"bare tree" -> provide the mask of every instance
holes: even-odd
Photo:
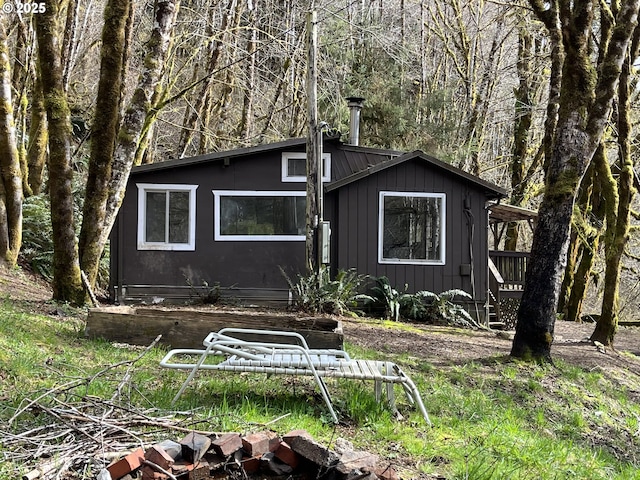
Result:
[[[464,2],[460,0],[434,1],[429,5],[429,21],[427,25],[433,35],[439,39],[439,44],[451,65],[451,75],[457,77],[459,91],[464,92],[459,101],[459,123],[458,138],[466,153],[460,155],[459,166],[469,170],[475,174],[479,174],[481,169],[480,153],[483,149],[485,140],[487,116],[496,81],[499,77],[498,70],[503,58],[504,43],[509,34],[510,29],[506,28],[506,9],[483,2]]]
[[[240,8],[238,0],[229,0],[221,21],[219,31],[214,28],[215,19],[212,9],[208,27],[209,45],[205,79],[185,113],[185,117],[178,150],[180,157],[184,156],[192,141],[199,119],[200,123],[209,114],[212,101],[212,89],[216,78],[215,73],[225,49],[227,38],[233,25]]]
[[[249,8],[248,20],[248,24],[249,31],[247,35],[246,48],[246,53],[249,57],[249,63],[246,77],[244,81],[243,92],[242,112],[240,121],[237,131],[241,141],[247,144],[251,137],[254,127],[254,118],[253,120],[256,82],[256,58],[257,38],[258,32],[255,23],[255,11],[257,8],[257,1],[251,4]]]
[[[511,176],[511,189],[510,204],[518,206],[525,206],[536,182],[531,181],[541,168],[543,155],[541,147],[537,153],[531,154],[532,144],[534,140],[535,126],[534,110],[540,98],[540,89],[542,82],[542,77],[537,70],[536,66],[540,64],[541,42],[536,28],[519,15],[517,24],[518,34],[518,48],[517,69],[519,82],[518,88],[514,90],[515,102],[515,115],[513,151],[510,164]],[[504,250],[517,250],[519,235],[519,222],[510,222],[507,226],[505,237]]]

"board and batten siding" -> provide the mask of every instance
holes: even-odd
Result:
[[[191,287],[201,287],[205,284],[231,288],[229,296],[240,298],[260,297],[265,292],[274,292],[285,300],[288,296],[288,287],[280,267],[294,280],[305,271],[305,242],[297,241],[214,241],[214,191],[306,191],[305,182],[282,182],[282,152],[304,152],[305,142],[295,140],[272,145],[219,153],[134,168],[118,219],[112,233],[111,282],[113,287],[125,286],[132,292],[137,285],[142,294],[171,297],[193,295]],[[487,217],[485,206],[488,198],[496,198],[503,194],[490,185],[419,152],[401,155],[397,152],[344,145],[336,141],[326,141],[324,150],[332,156],[332,180],[325,195],[325,219],[331,222],[331,269],[334,274],[340,269],[354,269],[360,274],[374,277],[387,276],[393,286],[402,290],[407,283],[409,292],[427,290],[438,293],[455,287],[472,293],[471,277],[460,268],[471,263],[468,221],[464,211],[466,197],[474,220],[473,250],[476,300],[483,303],[487,288]],[[444,265],[381,264],[378,260],[378,232],[379,196],[381,191],[442,193],[446,195],[446,248]],[[138,184],[196,185],[196,228],[195,251],[139,250],[137,244],[138,216]]]
[[[436,293],[455,288],[472,293],[471,277],[460,270],[462,265],[471,264],[470,239],[467,216],[464,211],[466,197],[474,221],[473,248],[476,300],[483,302],[486,296],[487,226],[485,205],[487,197],[480,188],[447,172],[432,168],[419,159],[408,161],[394,167],[380,171],[336,189],[327,195],[330,207],[328,211],[333,224],[332,255],[336,269],[354,269],[359,273],[374,277],[385,276],[389,278],[391,285],[402,291],[406,283],[410,292],[426,290]],[[445,265],[422,265],[378,263],[379,194],[383,191],[444,193],[446,197],[445,242]]]
[[[117,285],[129,286],[129,290],[136,289],[153,291],[152,286],[165,286],[164,290],[155,288],[158,297],[165,293],[170,296],[195,294],[189,286],[202,287],[205,283],[211,287],[217,283],[224,288],[236,288],[240,292],[250,290],[281,291],[280,296],[287,299],[287,283],[280,270],[281,265],[293,279],[304,267],[304,241],[214,241],[214,191],[299,191],[305,189],[305,184],[281,182],[281,150],[239,159],[232,158],[228,163],[223,160],[163,169],[142,170],[135,172],[131,177],[116,227],[113,233],[118,239],[115,261],[112,265],[112,273],[117,279]],[[197,185],[196,196],[196,237],[195,250],[182,252],[153,250],[137,250],[138,213],[137,208],[137,184],[174,184]]]

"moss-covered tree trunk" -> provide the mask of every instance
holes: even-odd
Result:
[[[573,211],[570,239],[566,265],[560,292],[558,306],[558,313],[566,320],[567,307],[576,281],[580,281],[576,278],[578,265],[581,257],[582,250],[586,247],[584,243],[591,228],[587,219],[591,206],[594,172],[593,159],[586,173],[583,178],[579,188],[577,199]],[[600,146],[596,153],[601,150]]]
[[[103,152],[95,152],[96,158],[103,159],[95,165],[99,182],[95,183],[104,193],[99,202],[93,205],[92,213],[88,214],[85,205],[85,218],[91,219],[96,225],[86,225],[86,235],[81,235],[82,264],[91,284],[95,284],[100,260],[122,201],[127,181],[138,151],[142,136],[158,116],[153,106],[157,97],[159,83],[163,72],[177,10],[178,0],[159,0],[155,3],[153,28],[150,39],[145,43],[147,51],[137,87],[124,114],[119,129],[110,131],[118,125],[110,122],[107,127],[111,133],[109,137],[105,134],[102,140],[105,150],[110,146],[108,158],[104,157]],[[118,9],[118,25],[123,36],[118,35],[117,41],[122,43],[119,52],[106,52],[117,55],[120,59],[119,65],[113,65],[107,61],[108,68],[115,77],[112,81],[120,83],[122,62],[125,54],[125,36],[127,15],[124,10]],[[110,106],[111,110],[109,118],[114,122],[118,119],[117,110],[120,92],[105,88],[106,96],[118,94],[111,98]],[[113,36],[114,31],[103,33],[107,36]],[[83,234],[85,226],[83,222]]]
[[[532,8],[549,29],[560,29],[565,53],[562,76],[557,125],[547,161],[545,191],[541,205],[523,292],[511,354],[515,357],[550,362],[559,293],[569,245],[571,219],[578,186],[601,140],[617,88],[621,67],[626,56],[631,34],[635,28],[640,0],[627,0],[621,5],[611,39],[597,76],[591,61],[590,41],[594,19],[595,2],[590,0],[576,1],[570,4],[554,1],[529,0]]]
[[[591,341],[597,341],[607,346],[613,345],[618,322],[619,283],[622,259],[629,238],[631,202],[635,193],[634,186],[634,166],[631,151],[631,123],[630,116],[631,106],[630,97],[631,65],[638,55],[640,28],[636,27],[632,44],[631,52],[624,64],[622,69],[618,91],[618,114],[617,118],[620,172],[618,177],[617,208],[611,220],[607,219],[607,230],[612,232],[606,234],[605,252],[606,266],[603,299],[601,313],[595,329],[591,337]]]
[[[558,300],[557,312],[562,316],[564,315],[566,307],[574,282],[574,277],[580,251],[580,242],[575,227],[575,223],[572,222],[570,233],[568,250],[566,263],[560,289]]]
[[[43,182],[44,171],[47,158],[48,132],[46,112],[42,90],[41,74],[38,72],[32,91],[29,135],[29,140],[27,152],[28,183],[30,190],[33,195],[37,195],[41,193]]]
[[[10,267],[15,266],[21,245],[22,233],[22,177],[16,139],[16,132],[13,115],[11,88],[11,70],[5,28],[6,16],[0,18],[0,181],[0,263]]]
[[[592,161],[593,173],[590,181],[591,185],[590,204],[588,211],[590,219],[589,225],[583,228],[584,239],[582,237],[578,263],[575,272],[572,286],[563,313],[566,321],[579,321],[586,292],[592,276],[592,268],[598,249],[604,223],[604,203],[602,199],[602,189],[599,171],[597,167],[599,162],[606,162],[605,151],[601,143],[596,152]]]
[[[73,208],[71,154],[71,125],[69,108],[63,86],[62,67],[60,57],[59,28],[57,23],[59,16],[57,2],[49,2],[45,12],[34,15],[38,45],[38,62],[42,77],[42,87],[49,131],[49,186],[54,250],[53,259],[53,295],[55,300],[67,301],[73,304],[82,304],[85,297],[81,279],[73,215]]]
[[[150,38],[146,44],[147,51],[137,87],[125,113],[118,134],[112,162],[108,188],[109,195],[104,206],[105,213],[101,233],[97,241],[100,251],[104,249],[118,212],[124,195],[128,177],[135,160],[142,137],[149,129],[151,124],[157,117],[157,112],[153,107],[157,94],[171,40],[172,31],[178,10],[178,0],[158,0],[155,5],[154,16],[154,25]]]
[[[105,7],[102,34],[101,62],[94,120],[92,127],[90,157],[83,211],[83,220],[79,238],[80,265],[85,272],[91,284],[95,283],[100,259],[104,247],[99,241],[104,227],[105,207],[109,194],[109,179],[111,175],[111,166],[118,126],[122,85],[122,72],[125,55],[127,19],[131,8],[131,0],[109,0]]]
[[[28,138],[28,115],[29,99],[28,92],[32,79],[30,74],[32,69],[32,59],[33,49],[29,38],[32,32],[31,22],[24,18],[18,18],[15,27],[15,47],[13,55],[13,65],[11,69],[11,79],[13,103],[13,116],[16,130],[16,139],[22,178],[22,191],[25,196],[31,195],[31,190],[28,184],[27,146]]]

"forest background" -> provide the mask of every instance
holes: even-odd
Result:
[[[602,72],[616,26],[624,26],[633,40],[624,49],[625,67],[613,83],[613,108],[605,112],[605,123],[596,142],[599,148],[568,188],[571,202],[571,230],[565,263],[553,262],[563,277],[556,310],[566,319],[579,319],[582,311],[601,309],[614,328],[620,315],[635,317],[639,290],[634,206],[638,92],[634,56],[639,44],[634,21],[623,23],[626,6],[637,16],[638,2],[551,1],[377,0],[303,2],[258,0],[68,0],[27,3],[7,0],[0,15],[0,257],[11,267],[21,255],[53,278],[54,298],[79,304],[86,300],[80,272],[85,272],[91,285],[100,283],[100,266],[131,166],[307,135],[307,15],[312,6],[318,13],[318,118],[345,135],[348,129],[347,96],[365,97],[361,128],[361,145],[408,150],[421,149],[509,190],[511,204],[537,209],[545,194],[545,174],[550,169],[556,118],[562,118],[561,77],[572,79],[571,66],[563,63],[575,47],[593,70]],[[531,233],[511,224],[503,248],[528,249]],[[588,104],[565,107],[588,110],[603,85],[599,81],[574,93],[583,96]],[[614,340],[610,328],[601,340]],[[559,28],[552,21],[567,18]]]

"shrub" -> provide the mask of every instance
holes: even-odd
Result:
[[[376,277],[376,285],[370,289],[374,296],[362,296],[366,303],[371,304],[371,303],[380,305],[384,308],[385,314],[385,318],[399,321],[400,317],[402,304],[407,301],[410,295],[405,292],[409,286],[405,283],[404,292],[400,293],[397,289],[393,288],[386,276]]]
[[[48,195],[42,194],[25,198],[23,202],[23,231],[21,251],[21,257],[33,271],[49,281],[53,280],[53,260],[54,250],[50,206]],[[96,283],[97,289],[106,289],[109,281],[109,244],[107,243],[99,265]],[[79,218],[80,206],[75,205],[76,218]],[[78,222],[75,227],[78,232],[80,227]]]
[[[26,198],[23,203],[23,230],[21,254],[23,258],[34,271],[48,280],[53,279],[53,236],[51,222],[50,209],[48,197],[44,195],[39,195]]]
[[[439,294],[427,291],[420,291],[413,294],[407,292],[408,287],[406,283],[402,292],[392,287],[386,276],[376,277],[376,285],[371,289],[373,296],[362,296],[366,303],[381,305],[385,310],[385,317],[397,321],[401,318],[432,323],[440,323],[473,328],[482,328],[460,304],[454,302],[456,297],[471,299],[471,295],[462,290],[456,289],[448,290]]]
[[[189,277],[185,276],[185,279],[190,291],[189,295],[192,302],[208,305],[214,305],[220,303],[222,298],[221,286],[220,282],[214,282],[212,286],[207,281],[203,281],[200,287],[195,286]]]
[[[339,271],[332,281],[328,267],[323,266],[319,272],[315,272],[307,276],[298,275],[297,282],[293,282],[281,267],[280,269],[288,284],[293,296],[293,307],[311,313],[319,313],[342,314],[356,306],[359,298],[358,289],[366,277],[358,274],[352,269]]]
[[[413,295],[425,303],[425,311],[426,317],[432,321],[470,328],[482,328],[464,308],[462,305],[454,302],[455,297],[459,297],[472,300],[472,296],[463,290],[456,289],[452,289],[437,294],[427,291],[420,291]]]

